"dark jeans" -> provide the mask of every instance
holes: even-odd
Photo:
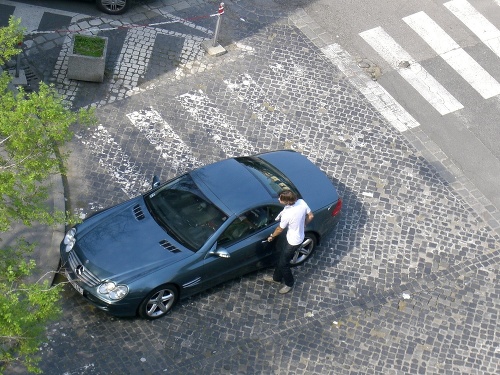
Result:
[[[290,245],[286,240],[284,246],[280,254],[278,262],[273,275],[273,279],[279,282],[284,281],[286,286],[293,287],[294,283],[294,278],[290,266],[290,262],[295,252],[301,245]]]

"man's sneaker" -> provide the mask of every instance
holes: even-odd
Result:
[[[282,287],[279,291],[280,294],[285,294],[291,291],[292,289],[292,287],[286,286],[286,285]]]
[[[275,281],[272,276],[266,275],[265,275],[263,279],[268,282],[280,283],[279,281]]]

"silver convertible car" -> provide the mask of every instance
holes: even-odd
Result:
[[[275,220],[284,207],[278,201],[278,194],[285,189],[293,190],[306,201],[314,213],[314,219],[306,228],[305,239],[291,261],[292,265],[299,265],[308,259],[319,242],[339,221],[342,203],[334,186],[327,176],[304,156],[294,151],[276,151],[252,156],[238,157],[217,162],[200,168],[161,184],[154,178],[152,191],[94,214],[69,230],[60,245],[60,251],[62,270],[71,284],[80,294],[99,308],[117,316],[140,316],[147,319],[157,319],[168,313],[180,298],[186,298],[223,282],[274,264],[285,235],[281,234],[278,241],[269,242],[265,241],[279,223]]]

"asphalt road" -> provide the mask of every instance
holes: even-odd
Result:
[[[89,4],[81,2],[82,10],[19,6],[25,3],[0,0],[0,14],[24,14],[29,21],[40,20],[27,38],[22,63],[40,79],[51,82],[74,107],[94,105],[100,126],[90,129],[76,128],[68,165],[66,203],[69,210],[83,216],[142,192],[157,173],[163,180],[201,164],[236,155],[286,148],[300,150],[329,176],[343,198],[345,211],[337,229],[319,246],[310,262],[294,271],[297,281],[294,291],[284,297],[261,279],[270,271],[257,272],[212,289],[179,304],[167,318],[152,322],[136,319],[117,319],[95,309],[68,285],[64,285],[62,318],[47,327],[48,339],[40,346],[41,366],[46,374],[266,374],[498,374],[500,353],[497,325],[500,302],[498,221],[483,216],[485,206],[474,185],[460,175],[433,140],[401,108],[409,105],[398,96],[388,97],[389,87],[372,80],[357,66],[356,51],[317,21],[312,8],[301,9],[264,0],[228,2],[220,41],[229,52],[219,57],[206,56],[199,43],[212,37],[214,1],[143,1],[122,18],[86,14]],[[100,84],[71,81],[66,78],[69,35],[74,32],[96,32],[111,38],[104,83]],[[14,367],[7,374],[24,373],[23,369]],[[345,15],[346,26],[355,26]]]
[[[469,84],[465,77],[469,75],[489,88],[500,82],[500,49],[490,48],[500,34],[500,2],[496,0],[447,1],[413,0],[403,2],[388,0],[374,2],[356,1],[293,1],[276,1],[285,7],[302,6],[313,19],[359,62],[369,63],[370,67],[365,69],[368,74],[373,74],[377,80],[418,122],[425,133],[446,154],[449,159],[477,188],[493,206],[489,211],[498,216],[500,205],[500,137],[500,102],[497,89],[493,95],[485,98]],[[442,115],[401,75],[411,69],[397,65],[409,59],[399,51],[395,52],[387,45],[381,55],[373,46],[374,42],[365,40],[360,34],[380,27],[412,58],[411,63],[425,69],[425,74],[434,78],[437,82],[425,82],[431,92],[437,90],[437,84],[442,85],[463,107]],[[456,51],[460,46],[472,59],[463,63],[462,69],[458,71],[448,61],[441,50],[436,51],[424,40],[425,32],[413,30],[404,19],[422,12],[430,17],[456,44],[449,47]],[[440,48],[445,44],[445,36],[437,35],[434,31],[429,34]],[[441,94],[437,101],[446,100]],[[377,35],[374,40],[381,41],[381,36]],[[481,67],[485,72],[472,70]],[[461,54],[459,60],[464,61],[465,57]],[[458,16],[464,13],[463,20]],[[494,82],[487,82],[491,78]]]

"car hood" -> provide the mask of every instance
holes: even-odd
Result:
[[[146,208],[142,197],[138,197],[94,216],[85,221],[77,227],[76,243],[75,250],[85,266],[101,279],[113,277],[114,281],[123,281],[146,274],[179,261],[193,254],[193,252],[178,245],[156,222],[150,215]]]

